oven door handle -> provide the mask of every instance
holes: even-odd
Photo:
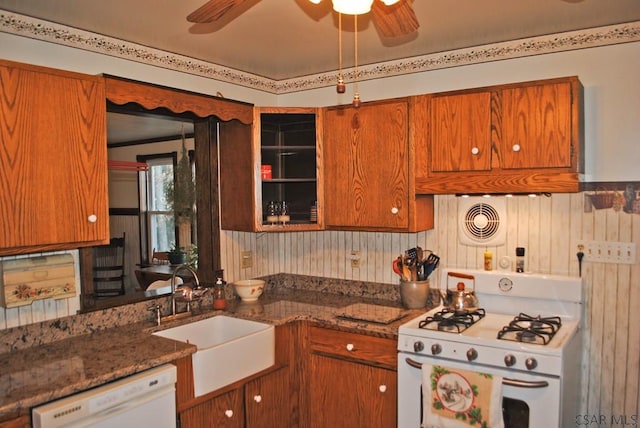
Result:
[[[542,388],[550,386],[547,381],[527,381],[515,379],[507,378],[502,378],[502,385],[509,386],[525,388]],[[422,368],[422,364],[412,359],[407,357],[405,360],[408,365],[415,368],[420,369]]]

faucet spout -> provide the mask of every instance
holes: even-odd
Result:
[[[171,297],[170,295],[171,303],[172,316],[176,316],[176,300],[175,296],[176,290],[176,284],[175,284],[178,273],[184,270],[188,271],[193,277],[194,283],[196,289],[200,288],[200,284],[199,279],[195,270],[190,266],[186,264],[182,264],[177,267],[173,272],[171,279]]]

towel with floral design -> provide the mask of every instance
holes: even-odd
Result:
[[[476,372],[456,369],[435,365],[422,364],[423,415],[422,428],[466,428],[470,427],[483,428],[503,428],[502,405],[501,401],[502,391],[502,377]]]

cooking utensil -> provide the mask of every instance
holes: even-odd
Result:
[[[475,294],[475,277],[472,275],[453,272],[449,272],[447,276],[447,285],[449,282],[449,277],[456,277],[462,279],[473,280],[473,290],[467,290],[464,282],[459,281],[455,289],[451,288],[447,288],[446,290],[440,290],[443,305],[448,309],[460,313],[473,312],[479,308],[479,302]]]
[[[424,279],[427,279],[432,272],[436,269],[438,265],[440,260],[439,256],[435,255],[434,253],[430,253],[424,263]]]
[[[400,256],[393,260],[392,267],[394,272],[402,278],[404,277],[403,272],[402,264],[402,260],[401,256]]]
[[[410,281],[412,277],[412,273],[411,269],[408,265],[403,263],[402,267],[403,269],[403,279],[407,281]]]
[[[418,247],[414,247],[405,251],[405,256],[409,259],[413,260],[413,262],[417,261]]]

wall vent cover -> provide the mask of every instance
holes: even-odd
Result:
[[[506,204],[503,198],[468,197],[470,198],[460,198],[458,207],[459,217],[459,236],[461,243],[474,246],[501,245],[505,244],[506,226]]]

